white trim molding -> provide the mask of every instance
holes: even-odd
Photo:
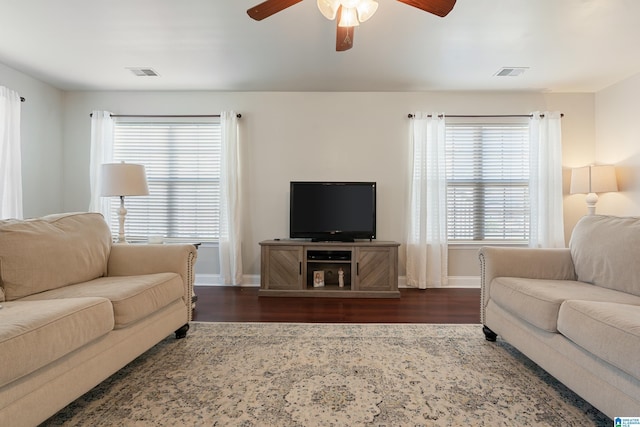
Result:
[[[480,276],[448,276],[448,283],[446,286],[442,286],[442,288],[480,288]],[[399,276],[398,288],[413,288],[407,285],[405,276]]]
[[[445,287],[452,288],[478,288],[479,290],[481,284],[481,280],[479,276],[449,276],[449,284]]]
[[[220,274],[199,274],[197,273],[195,277],[195,286],[232,286],[230,285],[225,285],[222,281]],[[260,275],[248,275],[244,274],[243,277],[243,281],[240,287],[260,287]]]

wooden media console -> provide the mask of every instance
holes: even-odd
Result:
[[[398,283],[398,251],[399,243],[383,241],[343,242],[316,242],[293,240],[269,240],[261,242],[261,283],[259,295],[264,296],[328,297],[399,298]],[[315,277],[322,277],[322,286],[314,286]],[[342,287],[339,281],[342,275]]]

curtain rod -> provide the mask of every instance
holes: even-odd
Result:
[[[534,114],[528,114],[524,115],[438,115],[440,118],[444,116],[448,117],[457,118],[532,118]],[[407,118],[414,118],[413,114],[409,113]],[[541,119],[545,117],[544,114],[540,114]],[[564,117],[564,113],[561,113],[560,117]],[[434,117],[430,113],[427,117]]]
[[[214,115],[121,115],[111,114],[110,117],[126,117],[133,118],[137,117],[144,118],[220,118],[221,116],[220,114]],[[242,118],[241,114],[237,113],[236,116],[238,118]],[[92,113],[90,113],[90,117],[92,117]]]

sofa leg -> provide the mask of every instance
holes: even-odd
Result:
[[[175,332],[176,339],[180,339],[185,338],[189,329],[189,324],[185,324],[177,330]]]
[[[495,342],[497,337],[497,334],[492,331],[491,329],[486,326],[483,325],[483,332],[487,341]]]

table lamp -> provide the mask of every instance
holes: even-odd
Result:
[[[124,206],[124,200],[125,196],[140,196],[149,194],[144,166],[137,164],[128,164],[124,162],[118,163],[101,164],[101,196],[105,197],[112,196],[116,196],[120,197],[120,207],[118,211],[119,225],[118,243],[126,243],[125,234],[125,219],[127,212]]]
[[[586,199],[588,215],[595,215],[595,206],[598,200],[598,195],[595,193],[612,192],[618,191],[614,165],[591,165],[572,169],[571,179],[570,194],[587,194]]]

